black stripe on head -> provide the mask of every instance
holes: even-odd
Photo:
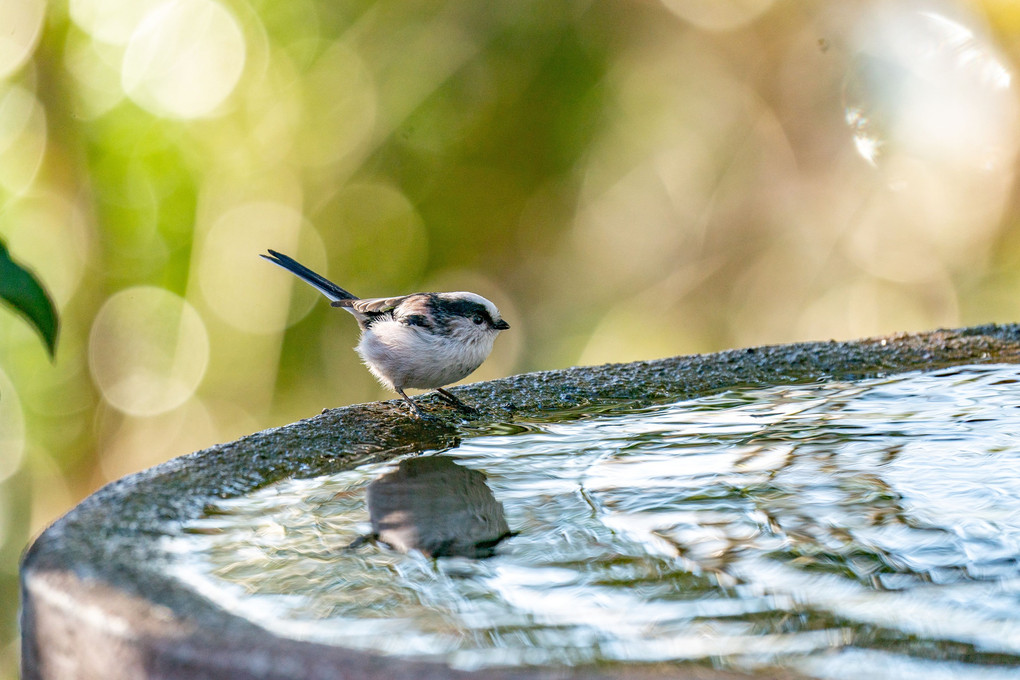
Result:
[[[439,326],[447,326],[453,318],[466,318],[470,320],[480,316],[483,323],[489,327],[493,327],[495,323],[490,314],[488,308],[484,305],[471,300],[460,298],[445,298],[431,293],[429,301],[432,308],[433,316]]]

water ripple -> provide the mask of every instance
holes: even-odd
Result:
[[[1000,678],[1020,669],[1020,367],[1000,364],[861,381],[743,389],[630,413],[501,427],[443,454],[456,466],[482,472],[489,491],[477,506],[505,517],[514,535],[498,544],[492,559],[429,558],[417,549],[403,554],[379,543],[348,549],[360,536],[378,531],[365,506],[365,489],[382,475],[392,483],[399,463],[374,464],[328,477],[289,480],[240,498],[222,501],[171,543],[174,574],[220,605],[282,635],[400,654],[440,657],[456,667],[686,660],[752,669],[763,664],[783,664],[815,677],[917,677]]]

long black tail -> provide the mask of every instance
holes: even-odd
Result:
[[[259,254],[265,259],[291,272],[318,290],[329,299],[334,301],[345,300],[357,300],[356,296],[299,263],[291,257],[269,249],[269,255]]]

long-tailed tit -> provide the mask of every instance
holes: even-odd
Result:
[[[468,292],[420,293],[388,298],[359,298],[285,255],[269,249],[262,257],[293,273],[326,296],[334,307],[341,307],[355,316],[362,331],[356,350],[372,374],[386,387],[395,391],[406,400],[417,417],[426,417],[419,406],[405,393],[404,389],[434,389],[447,401],[463,410],[474,410],[442,387],[462,379],[479,367],[490,354],[496,335],[510,327],[492,302],[476,294]]]

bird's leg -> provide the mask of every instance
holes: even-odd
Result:
[[[428,419],[428,417],[420,408],[413,399],[406,394],[401,388],[395,388],[402,398],[408,402],[412,409],[415,416],[421,419]]]
[[[476,409],[470,406],[443,388],[437,388],[436,392],[439,396],[452,405],[467,413],[473,413],[477,412]]]

